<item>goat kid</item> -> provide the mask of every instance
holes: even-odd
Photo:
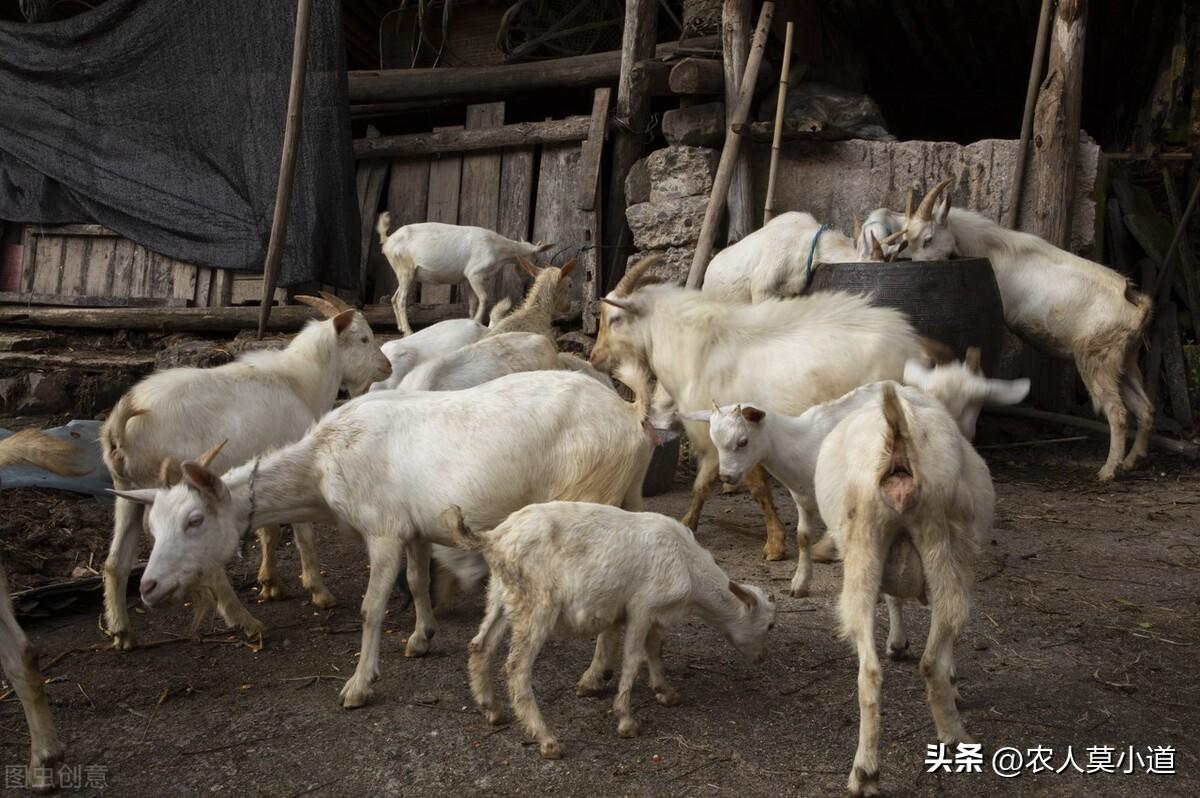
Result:
[[[120,399],[100,431],[104,459],[116,488],[122,491],[159,484],[163,461],[179,463],[216,441],[230,441],[214,462],[215,467],[226,468],[301,437],[312,423],[334,406],[340,386],[351,386],[354,394],[390,373],[390,367],[363,315],[331,295],[321,298],[300,298],[320,310],[328,320],[310,323],[283,349],[247,353],[232,363],[208,369],[176,368],[159,372],[139,382]],[[104,568],[106,628],[118,650],[136,646],[125,602],[126,588],[143,524],[143,508],[123,498],[116,499],[114,536]],[[225,622],[251,636],[262,634],[263,625],[241,605],[223,570],[207,573],[204,594],[215,598],[218,612]],[[324,585],[318,568],[311,526],[302,524],[293,529],[302,564],[302,583],[318,607],[332,606],[337,602]],[[274,554],[281,532],[276,525],[263,525],[258,534],[264,559],[259,574],[262,600],[283,598],[286,592],[275,566]],[[196,601],[198,623],[209,602]],[[143,579],[143,589],[154,584]]]
[[[396,275],[398,286],[391,298],[398,326],[406,336],[414,333],[407,318],[406,305],[410,287],[414,281],[441,284],[458,284],[466,281],[471,287],[476,303],[472,318],[481,323],[488,306],[487,281],[506,265],[513,264],[518,256],[530,257],[554,246],[515,241],[485,228],[432,222],[410,224],[400,227],[389,235],[390,215],[386,211],[380,215],[376,227],[383,253]]]
[[[1113,480],[1118,470],[1131,470],[1147,452],[1155,411],[1147,396],[1136,356],[1152,311],[1152,298],[1134,289],[1125,278],[1112,269],[1077,256],[1028,233],[1008,230],[976,213],[951,207],[950,178],[933,187],[916,210],[906,214],[903,230],[913,261],[946,259],[952,255],[989,258],[994,270],[1008,326],[1026,341],[1051,354],[1073,360],[1092,399],[1094,409],[1106,416],[1111,431],[1108,457],[1098,475],[1101,481]],[[1131,449],[1125,451],[1130,413],[1137,419],[1137,432]]]
[[[327,523],[358,530],[365,540],[372,568],[363,604],[363,639],[358,668],[339,694],[342,707],[364,706],[378,677],[383,616],[397,580],[402,555],[407,551],[407,581],[413,593],[417,623],[406,644],[406,656],[425,655],[436,630],[428,593],[430,543],[454,544],[438,520],[448,505],[460,504],[470,522],[484,528],[497,526],[508,514],[530,503],[555,500],[585,500],[640,508],[642,483],[652,450],[640,424],[644,409],[627,403],[593,379],[567,371],[516,373],[464,391],[417,393],[394,391],[370,393],[329,413],[296,442],[219,475],[195,462],[182,463],[183,482],[169,489],[118,490],[124,500],[152,505],[148,514],[155,544],[143,577],[143,600],[150,606],[192,589],[205,573],[222,572],[251,527],[301,521]]]
[[[551,636],[598,637],[596,652],[605,651],[606,662],[593,662],[576,689],[581,696],[595,694],[614,667],[620,626],[625,626],[624,649],[619,686],[613,706],[620,737],[635,737],[641,728],[633,713],[632,689],[640,668],[646,664],[656,700],[665,707],[677,704],[680,696],[667,680],[662,658],[663,633],[693,613],[719,632],[748,659],[759,661],[764,653],[767,632],[774,625],[775,607],[769,595],[757,587],[733,582],[684,525],[656,513],[631,513],[612,506],[580,502],[554,501],[519,509],[494,529],[476,534],[465,526],[460,508],[452,507],[443,517],[449,532],[461,548],[482,551],[491,570],[486,615],[470,645],[469,672],[473,695],[490,723],[501,724],[505,718],[496,698],[492,663],[501,640],[511,626],[512,636],[506,669],[511,704],[524,730],[538,741],[542,758],[558,759],[563,749],[541,714],[531,686],[533,666],[542,647]]]
[[[538,268],[523,257],[517,256],[517,262],[534,279],[520,308],[493,324],[489,335],[496,335],[508,332],[525,332],[542,334],[554,342],[556,337],[553,322],[555,313],[567,313],[570,308],[570,275],[578,262],[573,259],[560,268],[552,266]]]

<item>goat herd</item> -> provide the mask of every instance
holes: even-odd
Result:
[[[104,569],[106,630],[119,650],[137,646],[124,596],[143,527],[153,540],[139,590],[147,608],[190,598],[201,621],[212,606],[229,626],[259,636],[265,628],[240,602],[224,569],[255,530],[261,547],[261,599],[285,595],[274,558],[282,524],[293,525],[305,588],[318,608],[337,602],[321,577],[312,524],[356,530],[371,560],[357,669],[340,690],[342,707],[363,706],[378,678],[382,623],[404,559],[416,617],[405,655],[425,655],[437,630],[428,590],[431,554],[469,580],[490,573],[485,617],[469,648],[470,689],[491,724],[505,717],[494,687],[493,658],[504,635],[512,633],[505,673],[513,711],[548,759],[563,753],[534,699],[530,674],[539,650],[551,635],[597,636],[594,659],[577,684],[579,695],[597,693],[615,670],[622,625],[621,673],[614,706],[620,736],[637,735],[630,690],[643,663],[659,704],[677,703],[661,659],[664,629],[692,613],[750,658],[761,656],[776,611],[765,591],[732,581],[692,535],[714,481],[745,482],[768,517],[767,559],[785,556],[783,528],[772,506],[766,471],[783,483],[796,501],[798,559],[791,595],[809,593],[814,509],[845,564],[839,611],[842,632],[859,652],[860,738],[848,783],[853,794],[877,793],[880,666],[874,646],[874,608],[881,591],[889,608],[888,652],[907,649],[901,602],[914,598],[931,606],[932,620],[921,666],[939,740],[969,741],[955,704],[953,645],[967,622],[977,545],[992,523],[994,493],[988,469],[970,442],[981,405],[1020,402],[1030,385],[984,378],[974,351],[962,363],[937,357],[945,348],[917,334],[903,314],[846,292],[803,294],[811,262],[888,260],[904,249],[916,261],[960,255],[988,257],[995,271],[1008,325],[1020,335],[1074,361],[1112,431],[1101,480],[1144,455],[1153,418],[1135,361],[1151,302],[1110,269],[951,206],[945,180],[905,214],[880,209],[850,239],[803,213],[786,213],[714,258],[702,292],[653,281],[647,273],[656,258],[639,261],[605,299],[590,363],[557,351],[551,320],[566,301],[571,266],[537,268],[528,262],[538,248],[479,229],[417,223],[389,234],[386,214],[378,222],[384,251],[397,273],[396,322],[408,334],[404,303],[411,281],[469,282],[478,299],[473,319],[449,320],[379,347],[363,315],[332,295],[300,298],[326,318],[310,324],[283,349],[250,353],[222,367],[161,370],[123,395],[104,424],[100,442],[117,494],[114,537]],[[648,417],[681,420],[700,465],[684,522],[641,510],[641,486],[657,437]],[[62,757],[37,670],[0,577],[0,659],[29,719],[34,773]],[[69,473],[71,453],[53,438],[32,431],[0,443],[0,463],[24,461]],[[511,313],[503,300],[483,325],[488,278],[515,260],[535,277],[523,305]],[[1124,452],[1128,412],[1139,423],[1132,449]],[[633,404],[620,398],[608,373],[633,390]],[[333,408],[341,387],[357,398]]]

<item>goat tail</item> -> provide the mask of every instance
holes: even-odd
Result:
[[[885,504],[901,514],[915,506],[919,493],[919,483],[916,456],[906,416],[894,382],[884,382],[881,400],[882,414],[886,425],[885,438],[879,480],[881,496]]]
[[[389,236],[390,220],[390,212],[384,211],[379,216],[377,221],[376,230],[380,239],[381,246],[386,243]]]
[[[489,321],[488,325],[489,329],[495,329],[500,322],[512,311],[512,300],[508,297],[503,297],[493,307],[489,315]]]
[[[461,508],[457,505],[451,505],[441,516],[442,525],[449,534],[457,548],[469,551],[482,551],[485,547],[485,541],[465,524]]]
[[[100,438],[104,459],[113,475],[120,477],[127,477],[126,469],[127,459],[125,448],[125,434],[128,421],[134,417],[148,413],[148,411],[134,406],[133,401],[128,394],[120,399],[102,428]]]
[[[40,430],[29,429],[20,431],[0,441],[0,468],[18,464],[24,464],[38,467],[62,476],[77,476],[87,473],[88,469],[79,464],[77,448],[70,442],[53,437]]]

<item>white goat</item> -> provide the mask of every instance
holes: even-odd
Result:
[[[505,375],[519,372],[558,369],[561,365],[555,343],[544,335],[527,332],[509,332],[490,336],[424,363],[412,370],[399,384],[399,389],[417,391],[453,391],[473,387]]]
[[[902,376],[906,360],[923,356],[925,346],[901,312],[872,305],[865,297],[837,292],[822,292],[803,298],[747,305],[709,298],[696,291],[656,284],[637,289],[638,280],[654,259],[646,259],[631,269],[603,302],[600,332],[592,352],[592,364],[601,369],[621,366],[626,373],[641,372],[626,384],[646,383],[651,372],[684,414],[750,396],[765,402],[768,409],[795,414],[865,383]],[[700,461],[691,504],[682,522],[695,530],[704,502],[714,485],[719,465],[706,428],[694,422],[685,422],[688,438]],[[747,483],[767,518],[767,543],[763,552],[768,559],[781,560],[785,553],[784,530],[771,502],[763,471],[757,468],[747,475]],[[795,596],[806,595],[811,572],[808,516],[800,502],[797,535],[799,559],[791,590]]]
[[[538,741],[542,758],[559,759],[561,746],[541,715],[531,685],[533,666],[543,645],[551,636],[598,637],[597,650],[604,649],[609,660],[598,670],[595,661],[576,688],[580,695],[595,694],[613,668],[620,626],[625,626],[624,649],[619,686],[613,706],[622,738],[639,734],[639,724],[633,715],[632,689],[640,668],[645,663],[656,699],[663,707],[677,705],[680,696],[667,680],[662,655],[663,632],[693,614],[718,631],[748,659],[762,659],[768,630],[774,625],[775,606],[768,594],[756,587],[733,582],[684,525],[656,513],[631,513],[609,505],[557,501],[524,507],[492,530],[475,534],[468,529],[457,506],[446,513],[446,524],[460,547],[482,551],[491,569],[486,616],[470,645],[469,672],[473,695],[491,724],[504,722],[496,697],[492,661],[507,629],[513,629],[506,671],[512,707],[526,732]]]
[[[485,228],[432,222],[404,225],[389,235],[390,215],[386,211],[379,216],[376,228],[383,253],[396,274],[398,285],[392,299],[398,327],[406,336],[413,333],[407,317],[406,306],[410,286],[414,281],[444,284],[468,282],[477,302],[473,315],[475,321],[482,322],[488,303],[486,282],[504,266],[514,264],[517,256],[529,257],[554,246],[514,241]]]
[[[390,390],[396,388],[407,374],[419,365],[482,339],[505,315],[511,308],[511,302],[505,297],[495,305],[490,314],[488,327],[470,319],[451,319],[436,323],[409,336],[384,343],[380,348],[391,364],[392,371],[388,379],[377,382],[371,386],[370,391]]]
[[[390,373],[390,364],[379,348],[364,315],[328,294],[326,298],[300,298],[320,310],[329,320],[309,323],[284,349],[247,353],[232,363],[208,369],[176,368],[156,373],[138,383],[120,399],[100,431],[104,459],[118,490],[161,484],[163,461],[179,463],[216,441],[230,441],[214,463],[223,469],[301,437],[313,422],[333,407],[340,386],[347,385],[354,395]],[[137,549],[143,518],[142,507],[119,497],[116,502],[114,536],[104,568],[106,622],[116,648],[129,649],[135,645],[125,600],[127,580]],[[207,579],[222,619],[250,635],[260,634],[264,627],[240,603],[223,570]],[[311,591],[313,603],[324,608],[335,603],[319,573],[310,524],[293,528],[302,563],[302,585]],[[259,574],[262,600],[282,598],[286,592],[275,568],[274,553],[281,532],[277,526],[264,524],[258,533],[264,559]],[[196,602],[198,611],[206,607],[208,602]]]
[[[453,544],[438,518],[450,504],[461,505],[470,523],[489,529],[526,504],[555,500],[586,500],[640,509],[641,487],[652,450],[641,424],[643,407],[627,403],[595,380],[568,371],[516,373],[464,391],[418,393],[391,391],[368,394],[329,413],[299,441],[219,475],[191,461],[183,464],[184,482],[169,489],[119,491],[129,501],[153,504],[148,515],[156,541],[142,580],[142,601],[153,607],[193,588],[201,574],[224,569],[251,527],[301,521],[331,523],[357,530],[364,538],[372,565],[363,604],[363,641],[357,670],[341,691],[341,704],[348,708],[364,705],[378,676],[382,621],[406,550],[407,580],[414,597],[417,624],[406,645],[406,656],[425,655],[436,630],[428,593],[430,542]]]
[[[946,743],[968,742],[954,703],[952,645],[966,624],[976,548],[993,521],[994,492],[986,465],[963,436],[958,423],[941,402],[917,389],[884,382],[859,388],[836,401],[817,406],[794,418],[744,405],[718,409],[710,414],[710,433],[719,450],[723,477],[735,478],[760,461],[793,492],[813,490],[830,535],[843,555],[845,575],[839,612],[844,633],[854,641],[860,657],[860,742],[849,784],[853,794],[876,794],[878,787],[879,667],[874,648],[873,619],[878,592],[884,592],[889,611],[888,655],[898,659],[909,646],[902,615],[902,600],[909,597],[931,602],[934,616],[922,665],[939,738]],[[1020,401],[1028,383],[1003,386],[1004,401]]]
[[[492,325],[492,335],[508,332],[528,332],[542,334],[553,341],[555,337],[553,322],[555,313],[566,313],[570,306],[570,275],[576,265],[576,260],[571,260],[560,268],[552,266],[538,268],[521,256],[516,260],[534,280],[527,292],[524,302],[518,309]]]
[[[1109,420],[1110,444],[1107,458],[1098,475],[1103,482],[1114,478],[1118,469],[1130,469],[1147,453],[1155,412],[1147,396],[1137,358],[1139,345],[1152,311],[1152,299],[1136,290],[1117,272],[1054,246],[1037,236],[1004,228],[976,213],[952,208],[948,188],[954,180],[946,179],[932,189],[915,212],[907,215],[903,229],[913,261],[945,259],[953,255],[988,258],[994,269],[1008,326],[1029,343],[1059,357],[1073,359],[1096,408]],[[1137,419],[1137,434],[1128,454],[1124,453],[1130,412]]]
[[[895,260],[907,246],[907,242],[902,233],[905,217],[885,208],[880,208],[872,211],[861,224],[855,216],[854,221],[853,239],[859,259],[864,262],[875,261],[884,261],[889,262]]]
[[[817,237],[822,225],[811,215],[803,212],[788,212],[772,219],[768,224],[721,251],[711,261],[706,271],[702,290],[706,296],[728,300],[755,303],[771,298],[785,298],[801,295],[807,287],[810,275],[808,269],[811,255],[813,267],[820,263],[860,261],[854,242],[838,231],[827,228]],[[817,242],[814,252],[813,241],[816,236]]]
[[[54,789],[53,773],[55,766],[63,759],[64,749],[58,738],[44,689],[45,679],[38,668],[36,654],[16,619],[5,572],[0,562],[0,667],[22,706],[31,738],[30,762],[27,774],[28,786],[38,793]],[[24,430],[0,440],[0,469],[13,465],[26,464],[45,469],[63,476],[77,475],[86,472],[77,465],[78,452],[71,443],[54,438],[38,430]]]

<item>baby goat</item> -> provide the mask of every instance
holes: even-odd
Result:
[[[389,235],[390,215],[386,211],[379,216],[376,228],[384,254],[396,275],[398,284],[392,300],[398,327],[406,336],[413,333],[407,317],[406,302],[412,281],[447,284],[469,283],[477,302],[472,318],[481,323],[488,305],[487,280],[507,264],[512,264],[518,256],[528,257],[554,246],[514,241],[485,228],[432,222],[404,225]]]
[[[493,323],[489,336],[509,332],[528,332],[542,334],[551,340],[555,340],[553,321],[555,313],[566,313],[569,309],[570,275],[576,265],[576,260],[571,260],[560,268],[552,266],[541,268],[536,267],[526,259],[518,256],[517,261],[534,280],[527,293],[523,304],[509,315]]]
[[[555,501],[528,506],[514,513],[493,530],[475,534],[464,525],[461,510],[455,505],[443,516],[449,531],[460,547],[482,551],[491,569],[486,615],[470,646],[469,668],[472,693],[491,724],[504,722],[495,694],[491,660],[511,624],[512,636],[506,669],[511,702],[520,724],[538,741],[543,758],[560,758],[561,746],[542,717],[531,687],[532,668],[543,645],[553,635],[584,637],[598,635],[597,652],[604,651],[608,661],[595,661],[577,684],[578,695],[596,693],[614,664],[619,627],[625,625],[624,650],[620,680],[614,707],[620,737],[634,737],[640,730],[632,708],[632,687],[644,663],[657,701],[664,706],[676,705],[680,697],[667,680],[661,656],[664,631],[693,613],[722,634],[748,659],[760,659],[775,616],[774,602],[761,588],[732,582],[685,525],[656,513],[631,513],[612,506],[580,502]]]
[[[943,404],[919,390],[888,381],[865,386],[835,401],[815,407],[795,419],[743,405],[712,413],[710,433],[720,452],[722,476],[734,476],[760,460],[795,493],[812,484],[821,515],[844,560],[844,579],[839,610],[843,634],[855,643],[859,658],[860,737],[848,787],[854,795],[877,795],[880,669],[874,646],[874,608],[880,591],[886,595],[892,622],[887,645],[893,656],[907,648],[896,600],[915,597],[932,606],[930,633],[921,664],[938,738],[947,743],[969,742],[955,704],[953,644],[967,623],[977,547],[993,521],[994,491],[986,465],[963,435]]]

